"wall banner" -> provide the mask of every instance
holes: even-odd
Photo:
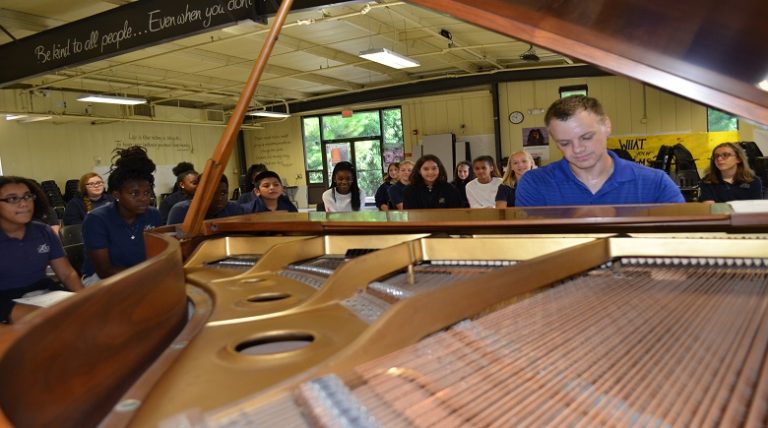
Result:
[[[627,150],[632,156],[635,161],[647,166],[652,166],[659,150],[662,145],[673,146],[679,143],[686,147],[691,153],[696,162],[699,172],[703,173],[708,167],[712,150],[717,145],[723,142],[736,142],[740,141],[738,130],[725,132],[701,132],[677,134],[647,135],[633,135],[613,136],[608,138],[608,148]]]
[[[262,23],[266,23],[266,15],[271,12],[268,0],[144,0],[130,3],[84,19],[56,27],[0,46],[0,58],[13,58],[12,65],[0,68],[0,87],[18,80],[71,66],[100,60],[142,48],[211,30],[243,20],[249,19]]]

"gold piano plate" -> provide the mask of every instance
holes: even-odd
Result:
[[[300,411],[307,419],[295,426],[324,425],[323,415],[338,411],[342,418],[363,415],[381,426],[487,425],[493,420],[509,426],[553,419],[589,425],[638,418],[663,425],[679,415],[726,425],[749,420],[748,426],[760,426],[766,415],[764,402],[768,387],[768,287],[768,240],[653,238],[607,238],[550,254],[486,276],[471,289],[457,286],[417,295],[392,309],[376,331],[368,332],[356,352],[346,352],[302,375],[308,380],[296,387],[262,393],[206,414],[202,420],[210,427],[228,426],[235,414],[238,422],[280,427],[287,420],[298,422]],[[708,414],[710,406],[689,402],[686,408],[669,413],[671,407],[643,407],[659,394],[634,394],[640,383],[666,384],[665,389],[697,387],[703,395],[720,383],[727,389],[718,395],[718,414]],[[467,317],[470,310],[477,314],[478,300],[503,301],[518,295],[530,297],[401,349],[387,348],[386,338],[411,326],[427,326],[437,332]],[[696,342],[708,338],[706,355],[726,357],[739,342],[741,359],[728,362],[732,380],[713,361],[695,359],[691,343],[674,352],[676,341]],[[337,397],[319,404],[317,392],[329,391]],[[572,329],[581,324],[593,329],[592,338]],[[688,394],[668,394],[668,398],[681,406]],[[473,308],[468,310],[449,304],[463,299]],[[696,314],[686,306],[692,299],[703,312]],[[734,332],[720,337],[699,328]],[[741,325],[743,335],[719,322]],[[622,381],[636,371],[643,373],[634,381]],[[612,354],[623,355],[633,364],[624,364]],[[687,370],[688,376],[672,376],[676,370]],[[374,356],[389,351],[397,351],[375,360]],[[531,404],[534,396],[542,396],[540,404]],[[505,403],[495,413],[493,402]],[[754,398],[736,391],[754,391]],[[421,311],[405,311],[407,307],[420,307]],[[470,394],[498,397],[488,400]],[[535,338],[525,332],[540,331]],[[606,355],[591,355],[593,349]],[[610,371],[612,379],[600,375]]]
[[[390,311],[409,301],[412,297],[386,302],[365,291],[369,284],[405,271],[411,264],[466,260],[477,265],[491,255],[494,260],[521,261],[595,241],[589,238],[503,238],[474,239],[454,238],[422,238],[398,244],[354,259],[346,263],[329,277],[325,285],[303,304],[277,312],[248,315],[244,307],[234,307],[226,302],[242,301],[258,293],[279,293],[284,282],[277,277],[259,274],[255,277],[274,279],[276,284],[264,287],[256,283],[238,290],[218,285],[235,279],[218,282],[207,288],[217,303],[212,317],[205,328],[189,345],[153,388],[136,415],[134,426],[150,426],[167,417],[193,407],[208,410],[228,403],[291,378],[345,353],[364,355],[368,358],[378,355],[376,350],[402,347],[432,332],[432,326],[425,324],[426,330],[417,325],[408,326],[410,333],[394,335],[387,339],[388,346],[371,347],[360,345],[376,326],[388,320]],[[510,267],[489,267],[469,277],[458,275],[454,281],[445,281],[422,293],[430,293],[443,287],[454,287],[461,284],[471,292],[479,293],[486,271],[507,271]],[[309,239],[328,243],[320,247],[330,251],[340,251],[380,237],[339,237],[338,242],[331,237]],[[290,350],[251,355],[241,350],[252,344],[280,347],[280,342],[288,342],[290,347],[303,340],[305,346]],[[277,266],[286,264],[268,262],[274,251],[284,256],[283,250],[300,244],[307,249],[309,243],[303,240],[279,245],[264,255],[254,269],[262,262]],[[431,272],[421,274],[417,272],[414,279],[429,281],[435,274]],[[422,304],[418,306],[405,306],[407,311],[428,309]],[[274,308],[273,302],[262,302]],[[302,254],[298,259],[303,260],[307,254]]]

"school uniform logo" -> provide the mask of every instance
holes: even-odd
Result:
[[[44,243],[37,247],[37,250],[38,254],[46,254],[50,252],[50,247],[49,245]]]

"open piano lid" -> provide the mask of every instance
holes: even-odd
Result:
[[[756,0],[736,0],[723,4],[710,0],[681,0],[674,2],[662,0],[597,0],[587,1],[533,0],[410,0],[408,2],[443,12],[466,21],[596,65],[612,72],[630,77],[707,105],[712,106],[764,125],[768,124],[768,92],[758,89],[757,84],[768,78],[768,25],[768,2]]]

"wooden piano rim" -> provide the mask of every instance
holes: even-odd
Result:
[[[163,374],[174,362],[192,339],[204,328],[213,310],[213,301],[207,293],[192,285],[187,285],[187,293],[193,311],[183,329],[169,346],[126,392],[111,411],[99,425],[104,426],[126,426],[134,416],[138,407],[125,411],[116,410],[120,403],[130,400],[137,400],[140,404],[149,393],[153,385],[161,378]]]
[[[184,327],[187,301],[178,242],[167,236],[145,233],[145,240],[150,259],[103,281],[54,306],[41,311],[7,327],[0,348],[0,366],[4,387],[0,392],[3,413],[7,420],[33,425],[66,426],[96,425],[108,413],[119,398]],[[98,373],[110,373],[101,378]],[[129,346],[132,352],[123,352]]]

